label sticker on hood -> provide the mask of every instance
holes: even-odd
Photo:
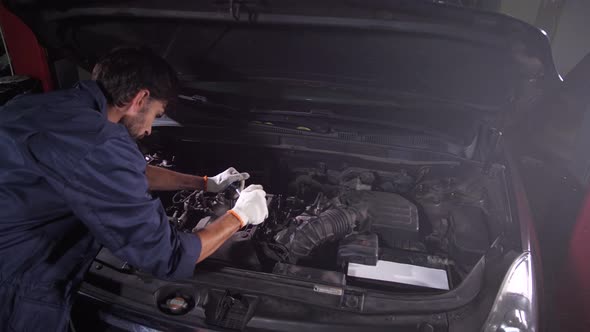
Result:
[[[314,290],[315,292],[327,294],[340,296],[343,294],[343,290],[341,288],[335,287],[326,286],[320,285],[314,285]]]

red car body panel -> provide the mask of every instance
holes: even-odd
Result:
[[[590,236],[590,192],[587,192],[580,210],[572,233],[570,239],[567,260],[565,267],[562,271],[555,271],[561,274],[561,287],[557,295],[558,301],[555,307],[555,311],[562,331],[580,331],[590,329]]]
[[[13,70],[15,75],[25,75],[41,81],[44,93],[53,89],[53,83],[51,73],[48,66],[47,55],[44,48],[38,43],[37,39],[29,27],[24,24],[20,19],[5,8],[4,6],[0,5],[0,24],[7,49],[10,57]]]

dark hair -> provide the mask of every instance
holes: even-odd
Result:
[[[96,63],[92,73],[92,79],[97,81],[103,90],[110,105],[122,106],[130,102],[135,95],[142,89],[146,89],[150,91],[150,97],[167,102],[175,99],[177,91],[178,79],[175,73],[169,64],[162,58],[149,49],[144,47],[125,47],[114,49]]]

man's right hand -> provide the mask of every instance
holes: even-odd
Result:
[[[241,223],[241,227],[251,224],[256,225],[262,223],[268,216],[268,211],[266,199],[266,194],[261,185],[250,185],[240,193],[240,195],[233,209],[229,211],[231,213],[239,219]]]
[[[195,233],[201,239],[201,251],[197,263],[208,257],[214,252],[229,238],[240,228],[250,224],[261,224],[268,215],[266,198],[266,194],[260,185],[251,185],[242,191],[233,209],[202,229]]]

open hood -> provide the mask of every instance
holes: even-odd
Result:
[[[500,129],[512,115],[529,111],[541,95],[560,80],[553,63],[547,38],[540,30],[507,16],[446,5],[412,1],[329,1],[318,4],[313,1],[71,1],[21,1],[4,1],[7,6],[30,26],[53,57],[69,56],[88,70],[99,56],[115,46],[133,44],[148,45],[167,59],[179,73],[188,90],[242,95],[253,100],[280,97],[288,101],[315,103],[314,108],[339,109],[348,106],[363,115],[371,108],[390,114],[390,122],[420,124],[448,133],[463,132],[462,139],[470,142],[482,121]],[[244,82],[254,82],[254,88],[244,89]],[[387,116],[381,116],[378,121],[387,121]]]

